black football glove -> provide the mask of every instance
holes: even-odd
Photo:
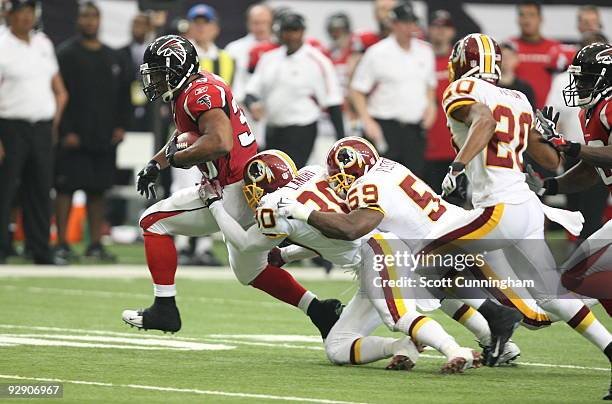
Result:
[[[152,159],[137,175],[137,191],[148,199],[156,199],[157,197],[155,187],[155,183],[159,175],[160,169],[159,163]]]
[[[536,129],[542,136],[546,141],[551,141],[552,139],[556,139],[563,138],[563,135],[557,132],[557,126],[560,115],[559,111],[555,114],[552,106],[546,106],[541,110],[536,110],[536,121],[534,125]]]
[[[166,144],[165,156],[170,165],[170,166],[183,169],[188,167],[186,167],[177,164],[174,159],[176,153],[179,151],[176,142],[176,137],[173,137],[167,145]]]

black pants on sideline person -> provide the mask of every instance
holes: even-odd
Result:
[[[51,257],[49,244],[51,205],[50,194],[53,174],[52,125],[50,121],[40,122],[33,124],[25,121],[0,119],[0,140],[4,146],[5,157],[0,166],[0,182],[3,188],[0,194],[0,264],[6,255],[10,246],[8,227],[10,223],[11,208],[18,189],[21,189],[22,194],[21,198],[27,249],[32,253],[35,263],[50,263]]]
[[[298,169],[305,166],[312,151],[317,134],[317,122],[304,126],[294,126],[280,127],[268,126],[266,129],[266,149],[278,149],[288,154],[294,161]]]
[[[393,120],[375,119],[380,125],[388,146],[386,153],[383,156],[392,160],[399,162],[408,168],[418,176],[422,177],[424,170],[424,158],[426,142],[425,134],[420,124],[408,124]]]

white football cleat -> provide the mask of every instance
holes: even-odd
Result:
[[[460,347],[452,354],[450,359],[445,363],[441,369],[441,373],[446,374],[461,373],[470,368],[477,368],[481,366],[481,360],[480,353],[469,348]]]
[[[496,366],[505,365],[509,365],[521,355],[521,351],[517,344],[510,339],[505,345],[501,355],[500,355],[498,360]]]
[[[141,310],[124,310],[122,313],[122,320],[127,324],[133,327],[136,327],[142,330],[143,326],[143,316]]]

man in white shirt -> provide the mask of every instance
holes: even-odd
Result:
[[[234,81],[232,87],[235,97],[239,103],[242,103],[246,94],[246,86],[251,74],[248,71],[249,53],[253,46],[259,42],[270,41],[272,36],[272,29],[273,11],[268,5],[257,3],[248,8],[246,15],[247,21],[246,20],[248,34],[228,44],[225,49],[235,61],[235,66]]]
[[[372,140],[387,158],[400,162],[421,177],[425,147],[425,131],[432,126],[436,118],[436,106],[435,91],[437,84],[435,70],[435,57],[430,44],[413,37],[418,29],[417,18],[410,3],[402,3],[392,10],[392,35],[382,40],[368,49],[357,66],[351,85],[350,97],[357,112],[363,123],[365,136]]]
[[[32,31],[35,24],[35,0],[10,0],[7,16],[9,28],[0,35],[0,130],[0,184],[4,185],[0,197],[0,264],[4,262],[10,245],[8,234],[11,208],[19,186],[22,192],[22,203],[27,247],[31,252],[36,264],[56,264],[49,247],[50,213],[50,195],[53,171],[53,133],[67,100],[67,94],[60,76],[52,43],[44,34]]]
[[[265,115],[267,120],[266,137],[266,144],[268,148],[281,150],[292,156],[299,169],[305,165],[312,151],[317,133],[317,122],[321,114],[321,109],[327,109],[337,137],[344,137],[344,131],[341,107],[343,100],[342,91],[331,61],[318,50],[304,42],[305,21],[301,15],[292,12],[288,12],[281,15],[278,20],[279,39],[282,46],[264,54],[248,84],[245,102],[255,120],[259,120]]]

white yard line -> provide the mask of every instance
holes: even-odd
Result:
[[[144,390],[183,393],[187,393],[203,395],[233,397],[253,399],[272,400],[301,402],[305,402],[327,404],[364,404],[355,402],[321,399],[302,397],[282,396],[263,394],[233,392],[229,392],[214,390],[208,390],[192,389],[169,387],[140,385],[134,384],[119,384],[93,381],[75,380],[23,376],[17,375],[8,375],[0,374],[0,379],[38,381],[42,382],[87,385],[105,387],[124,388]]]
[[[51,294],[71,296],[80,296],[106,298],[129,298],[153,300],[153,293],[149,294],[122,292],[82,289],[54,288],[8,285],[0,285],[0,290],[17,291],[24,291],[28,293],[39,294]],[[285,304],[281,302],[273,300],[267,301],[258,301],[243,299],[233,299],[206,297],[180,296],[179,300],[195,301],[205,303],[213,303],[226,305],[229,303],[239,304],[258,305],[268,307],[277,307]]]
[[[150,275],[146,266],[138,265],[91,265],[59,267],[55,266],[13,265],[2,265],[0,269],[0,278],[35,278],[39,277],[48,278],[106,278],[137,279],[142,278],[149,279]],[[177,273],[177,279],[208,280],[236,280],[233,272],[227,267],[180,267]],[[341,269],[333,270],[330,275],[325,274],[322,268],[312,267],[289,268],[288,269],[297,279],[304,280],[344,281],[353,279],[353,272],[345,272]]]
[[[314,341],[318,338],[313,336],[291,335],[271,335],[268,342],[263,341],[263,335],[253,334],[232,335],[216,334],[212,334],[202,338],[170,336],[153,334],[115,332],[111,331],[68,328],[37,326],[31,326],[7,324],[0,324],[0,329],[18,329],[51,332],[56,332],[113,336],[120,337],[141,337],[145,336],[151,339],[157,339],[211,343],[218,343],[232,345],[261,346],[265,347],[310,350],[320,351],[324,350],[323,344],[314,343],[311,345],[299,345],[287,343],[293,341]],[[555,364],[519,361],[516,365],[523,366],[570,369],[577,370],[604,371],[609,373],[610,368],[593,367],[565,364]],[[444,358],[440,355],[428,354],[421,354],[420,358],[434,359],[439,360]]]

